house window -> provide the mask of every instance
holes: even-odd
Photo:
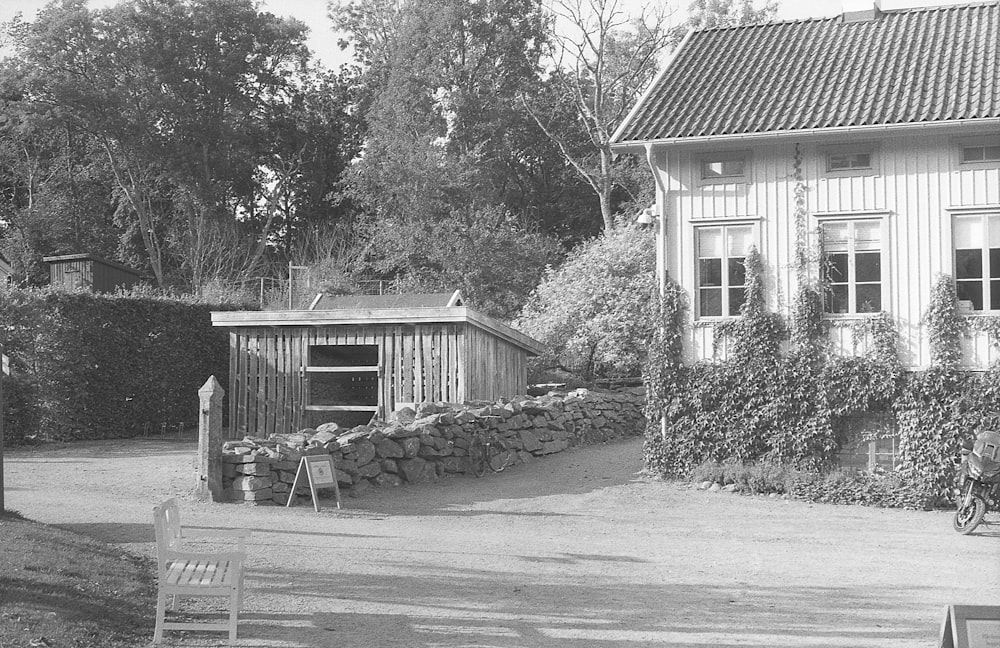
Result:
[[[736,152],[721,154],[707,155],[700,158],[701,179],[706,181],[721,180],[739,180],[745,178],[748,164],[748,159],[746,153]]]
[[[697,281],[698,315],[702,317],[734,316],[740,314],[740,309],[745,299],[746,275],[744,261],[752,243],[753,225],[727,225],[723,226],[696,228],[696,244],[698,252]]]
[[[1000,145],[978,145],[974,146],[963,146],[961,158],[962,163],[991,162],[1000,162]]]
[[[826,222],[822,224],[823,268],[826,290],[824,296],[824,312],[832,314],[853,314],[878,312],[882,310],[882,264],[881,221],[875,220]]]
[[[960,306],[965,310],[981,311],[986,310],[1000,310],[1000,214],[955,217],[953,235],[955,250],[955,273],[956,285]]]
[[[827,172],[861,170],[868,170],[872,169],[872,154],[869,150],[862,152],[851,152],[847,153],[841,152],[836,153],[832,152],[827,155]]]

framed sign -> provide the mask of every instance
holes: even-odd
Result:
[[[285,507],[291,506],[295,498],[297,490],[303,481],[308,482],[315,511],[319,511],[318,497],[316,492],[316,488],[334,488],[338,509],[342,507],[342,502],[332,457],[327,454],[322,455],[308,455],[301,457],[294,481]]]
[[[1000,648],[1000,606],[958,605],[949,605],[942,625],[939,648]]]

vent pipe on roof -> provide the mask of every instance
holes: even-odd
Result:
[[[842,0],[842,19],[844,23],[867,22],[875,20],[882,13],[880,0]]]

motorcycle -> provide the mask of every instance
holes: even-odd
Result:
[[[984,431],[979,434],[971,445],[967,441],[962,450],[962,459],[955,491],[958,507],[953,520],[953,530],[965,535],[970,534],[983,520],[986,513],[1000,505],[1000,433],[992,431]]]

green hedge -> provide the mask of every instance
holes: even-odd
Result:
[[[213,373],[223,385],[228,383],[228,332],[211,327],[210,311],[238,308],[234,305],[210,305],[144,293],[105,295],[44,289],[0,291],[0,343],[11,360],[13,376],[5,381],[5,438],[14,444],[34,435],[43,440],[73,440],[130,437],[166,424],[174,429],[182,422],[187,428],[197,424],[198,390]]]

